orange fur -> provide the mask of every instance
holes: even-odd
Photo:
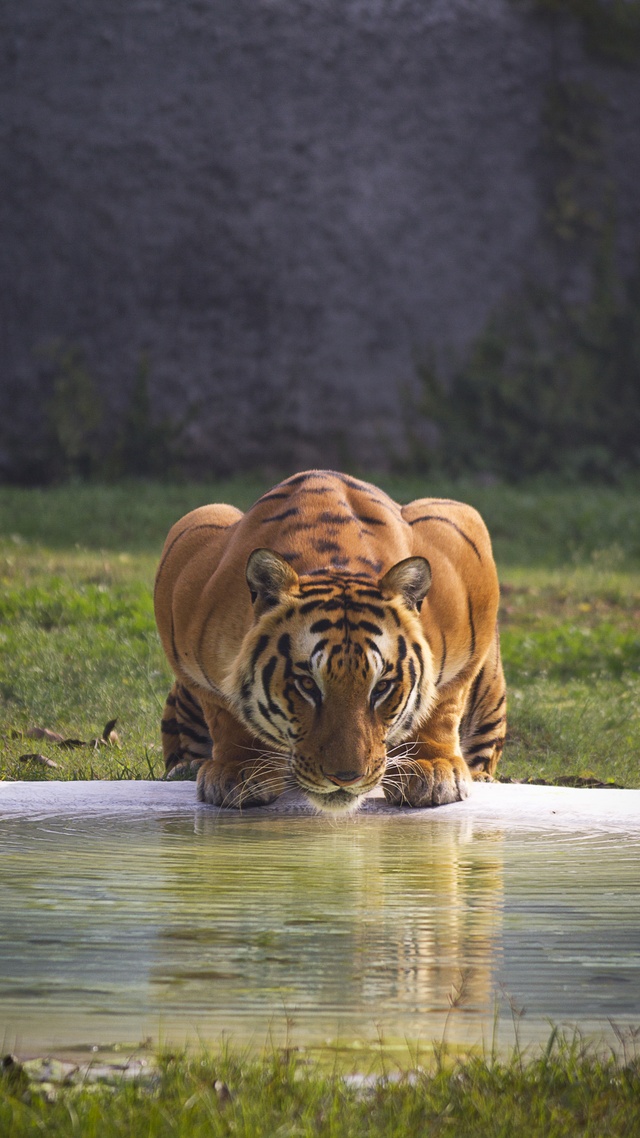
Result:
[[[389,801],[413,806],[436,805],[466,797],[472,777],[492,776],[505,735],[505,695],[497,632],[498,582],[487,529],[475,510],[458,502],[425,498],[401,508],[376,487],[335,472],[311,471],[285,480],[266,494],[245,514],[228,505],[205,506],[186,515],[169,532],[156,578],[155,609],[161,640],[176,677],[162,722],[167,768],[187,761],[198,767],[198,797],[218,805],[243,806],[271,801],[289,785],[298,785],[318,807],[333,811],[353,809],[365,793],[381,782]]]

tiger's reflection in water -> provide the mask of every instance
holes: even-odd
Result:
[[[165,822],[168,887],[175,897],[172,921],[160,930],[152,979],[167,1013],[178,1007],[206,1015],[241,1038],[266,1028],[271,1021],[291,1014],[305,1038],[348,1032],[369,1035],[379,1028],[392,1035],[430,1040],[441,1035],[445,1019],[453,1016],[465,1032],[490,1022],[493,1014],[496,967],[500,965],[503,892],[501,831],[476,828],[470,820],[443,819],[437,823],[418,817],[366,813],[331,826],[317,817],[213,816],[206,810],[197,814],[191,842],[180,841],[188,824],[185,820]]]

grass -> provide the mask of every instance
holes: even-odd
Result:
[[[509,742],[500,771],[503,777],[540,778],[554,781],[571,776],[610,781],[629,787],[640,785],[640,689],[637,681],[640,664],[640,572],[611,570],[593,561],[561,570],[506,569],[502,575],[501,636],[510,700]]]
[[[46,1133],[48,1137],[121,1138],[135,1134],[155,1138],[224,1138],[232,1134],[238,1138],[341,1138],[365,1134],[370,1138],[410,1138],[415,1135],[458,1138],[578,1138],[627,1138],[640,1128],[640,1067],[637,1061],[604,1056],[584,1048],[578,1039],[564,1040],[552,1035],[544,1053],[524,1057],[517,1048],[508,1058],[478,1057],[455,1061],[443,1052],[429,1068],[362,1079],[329,1073],[292,1052],[277,1053],[262,1059],[239,1058],[227,1053],[162,1057],[152,1076],[114,1085],[68,1080],[71,1085],[36,1084],[17,1063],[0,1075],[0,1134],[24,1138]]]
[[[144,778],[162,776],[158,723],[171,676],[157,641],[151,602],[151,581],[168,526],[182,513],[209,500],[229,500],[245,508],[266,486],[256,481],[238,480],[216,486],[139,484],[108,486],[75,485],[42,490],[0,488],[0,778]],[[516,488],[429,483],[428,492],[466,498],[481,509],[492,534],[503,587],[501,618],[503,652],[510,693],[510,738],[500,770],[503,777],[552,780],[585,776],[629,786],[640,786],[640,692],[637,681],[640,658],[640,513],[636,488],[550,487],[542,483]],[[62,747],[46,739],[29,737],[30,728],[46,728],[89,744],[114,717],[119,741],[111,745]],[[425,493],[427,487],[413,480],[380,480],[402,501]],[[21,759],[24,754],[40,755],[57,766],[45,766],[42,759]]]

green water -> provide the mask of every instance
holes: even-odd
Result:
[[[423,1041],[443,1038],[467,1044],[490,1040],[497,1008],[503,1035],[511,1032],[514,1006],[523,1039],[548,1036],[550,1020],[608,1032],[610,1021],[640,1025],[640,845],[637,836],[505,832],[466,820],[438,821],[362,814],[333,824],[320,817],[209,815],[201,811],[191,816],[7,820],[0,826],[0,1042],[22,1051],[102,1045],[119,1040],[218,1040],[223,1033],[239,1043],[264,1044],[269,1038],[316,1046],[330,1040]]]

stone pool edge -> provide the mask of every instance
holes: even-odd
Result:
[[[349,822],[372,815],[407,821],[424,820],[425,824],[469,820],[488,824],[498,823],[509,828],[632,831],[640,832],[640,790],[565,787],[494,783],[477,783],[467,800],[434,809],[406,809],[389,806],[379,791],[368,797],[358,813],[343,820]],[[283,817],[324,819],[302,797],[290,792],[270,806],[240,812],[203,805],[196,801],[194,782],[137,781],[50,781],[32,782],[0,782],[0,820],[23,819],[57,816],[70,817],[128,815],[154,816],[203,814],[238,819]],[[336,821],[326,818],[327,823],[334,826]]]

